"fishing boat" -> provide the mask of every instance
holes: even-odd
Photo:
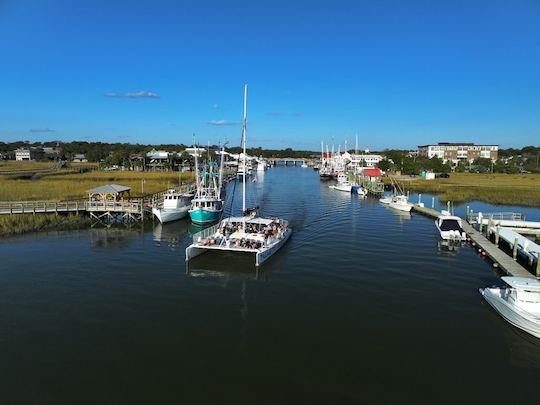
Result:
[[[393,197],[391,202],[387,205],[390,207],[397,210],[406,212],[410,212],[413,206],[413,204],[409,203],[408,198],[406,195],[401,194]]]
[[[392,202],[392,196],[387,196],[379,198],[379,201],[381,204],[388,205]]]
[[[165,223],[181,219],[187,216],[194,195],[190,193],[181,192],[174,189],[168,189],[163,196],[163,202],[156,207],[152,207],[152,212],[161,223]]]
[[[186,250],[186,261],[211,250],[242,253],[255,255],[255,265],[259,266],[281,248],[287,241],[293,232],[286,220],[278,218],[268,218],[258,217],[255,211],[246,209],[246,171],[244,171],[242,186],[242,216],[230,217],[223,219],[217,224],[193,235],[193,243]],[[243,166],[246,167],[246,143],[247,121],[247,84],[244,88],[244,109],[242,133],[243,159]]]
[[[209,161],[205,169],[200,174],[198,168],[198,159],[199,153],[195,152],[195,160],[196,182],[197,190],[190,209],[189,214],[192,222],[196,224],[207,224],[217,222],[221,217],[224,205],[221,195],[223,164],[223,151],[222,149],[220,166],[218,174],[215,171],[215,162]]]
[[[479,291],[486,300],[503,318],[516,327],[521,329],[534,336],[540,339],[540,281],[535,279],[522,277],[502,277],[502,279],[509,287],[496,288],[498,287],[480,289]]]
[[[458,241],[463,241],[467,239],[467,237],[462,225],[462,220],[459,216],[454,216],[448,211],[443,210],[439,216],[435,221],[436,228],[439,232],[441,237],[443,240]]]
[[[331,185],[330,184],[329,188],[340,191],[351,193],[353,188],[353,184],[348,180],[347,176],[343,173],[339,173],[337,177],[337,184]]]
[[[308,165],[304,163],[300,166],[303,168],[308,168]]]
[[[264,173],[267,167],[267,165],[265,161],[263,160],[259,160],[257,163],[257,172],[260,173]]]

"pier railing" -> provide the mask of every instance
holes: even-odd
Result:
[[[75,201],[29,201],[7,202],[0,202],[0,214],[25,214],[48,213],[71,212],[87,211],[88,212],[125,212],[141,214],[144,205],[139,201],[97,201],[77,200]]]
[[[193,237],[193,243],[196,244],[200,242],[202,240],[208,237],[216,232],[220,224],[219,223],[217,224],[212,226],[194,234]]]
[[[478,223],[480,220],[485,221],[491,220],[494,221],[523,221],[525,218],[522,213],[510,212],[480,212],[476,213],[471,213],[469,223]]]

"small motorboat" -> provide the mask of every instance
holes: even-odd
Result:
[[[387,205],[391,203],[392,201],[392,197],[390,196],[386,197],[381,197],[379,200],[380,203],[383,204]]]
[[[367,189],[365,187],[361,186],[356,186],[355,189],[356,193],[360,196],[362,197],[366,197],[368,193]]]
[[[435,220],[435,224],[443,240],[458,241],[463,241],[467,239],[467,235],[463,229],[462,223],[462,219],[460,217],[451,215],[451,213],[443,210],[440,216]]]
[[[392,208],[397,210],[406,212],[410,212],[413,206],[410,202],[409,204],[408,197],[405,195],[397,195],[392,198],[392,201],[387,205]]]
[[[479,290],[485,299],[500,315],[510,323],[515,326],[540,339],[540,281],[532,278],[518,277],[502,277],[502,280],[510,287],[494,288],[484,288]]]

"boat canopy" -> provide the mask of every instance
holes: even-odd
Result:
[[[241,223],[243,222],[251,224],[256,224],[269,225],[275,222],[271,219],[247,216],[243,216],[245,217],[230,217],[223,220],[222,223]]]
[[[459,218],[453,217],[441,217],[443,218],[439,218],[439,227],[441,231],[453,231],[457,230],[459,231],[463,231],[461,224],[461,220]]]
[[[510,286],[518,290],[523,290],[535,292],[540,292],[540,281],[536,279],[523,277],[516,277],[506,276],[501,279]]]

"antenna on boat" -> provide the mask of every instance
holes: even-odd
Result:
[[[243,121],[242,135],[243,159],[243,188],[242,215],[243,217],[246,210],[246,167],[247,169],[246,162],[246,144],[247,110],[247,96],[248,86],[249,85],[245,84],[244,89],[244,98]]]
[[[200,183],[198,165],[198,147],[195,142],[195,133],[193,133],[193,144],[195,151],[194,155],[195,159],[195,168],[196,182],[196,186],[198,192],[200,188]]]

